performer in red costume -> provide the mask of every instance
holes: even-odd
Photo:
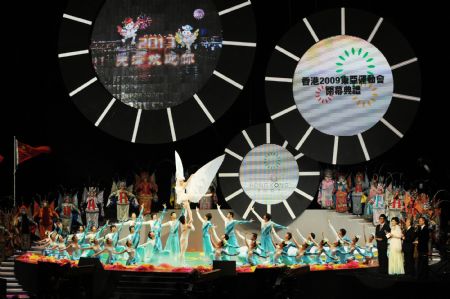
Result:
[[[46,198],[42,202],[42,206],[37,202],[35,200],[34,209],[34,213],[33,217],[35,220],[39,225],[39,230],[40,238],[43,239],[45,238],[45,231],[52,231],[53,229],[53,217],[60,218],[54,209],[54,203],[49,204]]]
[[[135,192],[137,195],[139,205],[144,205],[144,215],[147,215],[151,213],[151,208],[152,202],[157,195],[158,187],[155,181],[155,175],[153,174],[149,176],[148,172],[141,172],[140,176],[136,176],[136,183]]]

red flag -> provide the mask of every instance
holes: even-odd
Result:
[[[50,153],[51,149],[47,146],[43,146],[33,147],[31,146],[18,141],[16,141],[16,165],[17,165],[38,155],[42,153]]]

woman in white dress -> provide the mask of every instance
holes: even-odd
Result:
[[[386,235],[389,240],[389,249],[388,256],[389,254],[388,271],[389,275],[404,274],[404,260],[402,250],[402,243],[401,239],[402,237],[402,233],[401,229],[399,225],[399,218],[394,216],[391,220],[391,232]]]

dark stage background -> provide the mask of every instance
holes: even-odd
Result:
[[[250,78],[243,91],[231,109],[210,128],[188,139],[165,145],[141,145],[123,141],[110,136],[95,127],[82,115],[71,101],[61,79],[57,55],[57,40],[60,24],[66,1],[15,1],[15,7],[4,11],[10,19],[4,20],[3,51],[3,82],[0,152],[5,158],[0,165],[0,195],[4,206],[13,189],[13,134],[22,142],[35,146],[48,144],[54,151],[50,154],[44,154],[20,165],[17,174],[17,185],[18,199],[22,197],[28,201],[35,192],[44,193],[56,189],[58,185],[80,188],[88,182],[96,183],[110,190],[112,178],[127,177],[130,184],[134,173],[142,169],[155,171],[161,200],[168,200],[170,179],[174,169],[174,149],[179,152],[186,167],[194,169],[223,153],[223,149],[233,137],[248,126],[269,121],[269,116],[264,99],[264,79],[267,62],[277,41],[296,23],[304,17],[320,10],[344,6],[365,9],[383,17],[397,27],[411,44],[421,65],[423,83],[421,101],[418,114],[412,127],[394,148],[372,161],[361,165],[371,171],[399,171],[405,173],[409,181],[428,180],[430,188],[434,190],[447,187],[450,176],[448,150],[443,141],[449,137],[448,112],[446,106],[446,75],[448,68],[444,31],[448,28],[444,24],[448,18],[444,9],[440,9],[430,2],[416,5],[409,2],[385,1],[316,1],[282,0],[272,2],[252,0],[257,24],[258,44],[255,60]],[[427,174],[420,165],[420,160],[430,166],[431,173]]]

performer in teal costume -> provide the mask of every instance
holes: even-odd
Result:
[[[169,215],[171,220],[161,225],[163,227],[169,226],[170,230],[169,233],[164,250],[168,252],[170,257],[173,259],[179,257],[180,251],[179,229],[180,223],[175,212],[173,212]],[[183,210],[182,213],[180,214],[183,214]]]
[[[287,227],[282,225],[280,225],[271,221],[271,215],[267,212],[263,217],[263,218],[258,215],[256,211],[252,207],[252,211],[261,223],[261,238],[260,240],[262,249],[264,250],[264,254],[272,257],[275,252],[275,247],[272,240],[271,233],[273,228],[280,229],[287,229]]]
[[[203,250],[205,258],[209,260],[212,260],[214,256],[214,249],[211,242],[211,238],[209,230],[212,226],[212,224],[210,221],[212,217],[211,213],[209,213],[205,214],[204,219],[200,214],[198,206],[196,209],[197,216],[202,223],[202,232]]]
[[[230,211],[230,213],[229,211],[226,217],[221,210],[219,205],[217,205],[217,209],[221,217],[225,223],[225,233],[229,238],[227,242],[229,246],[229,253],[233,255],[234,254],[239,251],[237,250],[239,247],[236,237],[235,232],[235,226],[241,224],[247,224],[253,222],[253,219],[249,220],[250,221],[244,220],[234,220],[234,213]]]
[[[148,233],[148,237],[146,242],[138,246],[136,250],[137,258],[139,262],[147,263],[148,262],[153,262],[157,261],[158,255],[161,251],[156,247],[156,239],[155,234],[152,230]]]
[[[155,235],[155,247],[160,253],[163,249],[162,246],[161,235],[162,225],[162,221],[166,212],[166,206],[164,203],[164,208],[159,218],[153,222],[153,225],[151,225],[151,229]],[[152,217],[156,217],[154,213],[152,216]]]

